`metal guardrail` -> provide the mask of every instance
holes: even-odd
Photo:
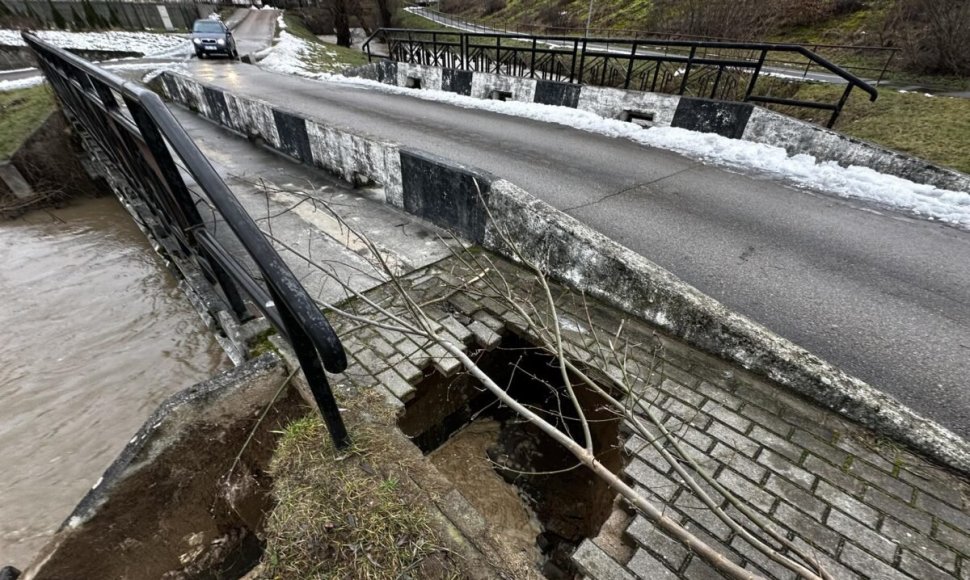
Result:
[[[583,28],[572,26],[555,26],[525,23],[508,20],[486,24],[465,19],[424,6],[411,6],[409,12],[443,25],[471,32],[497,32],[516,35],[593,36],[613,39],[656,40],[682,40],[722,42],[747,42],[743,39],[671,32],[622,28]],[[834,55],[853,55],[870,64],[841,64],[841,68],[861,76],[878,75],[875,81],[876,88],[881,84],[901,49],[893,47],[820,43],[792,43],[803,47],[831,61]],[[794,73],[800,71],[803,77],[812,71],[811,62],[802,70],[798,63],[769,60],[765,64],[784,67],[791,65]]]
[[[864,90],[874,102],[879,94],[869,83],[802,46],[784,44],[648,39],[625,39],[565,36],[540,36],[509,33],[450,31],[389,28],[377,30],[362,46],[372,61],[371,43],[379,39],[387,45],[390,58],[400,62],[565,82],[768,104],[784,105],[831,111],[827,127],[833,126],[854,88]],[[763,81],[767,77],[800,78],[784,70],[772,69],[768,63],[772,54],[783,54],[797,59],[800,66],[814,67],[844,83],[846,87],[836,104],[773,96],[770,90],[783,84]]]
[[[98,146],[113,171],[124,182],[125,195],[132,196],[149,210],[153,234],[171,241],[166,247],[196,264],[219,291],[239,322],[252,317],[242,296],[246,295],[293,348],[333,440],[341,448],[350,442],[324,370],[336,373],[344,370],[348,363],[342,345],[324,315],[196,145],[173,116],[157,94],[139,85],[128,82],[25,31],[23,38],[36,55],[39,64],[73,125]],[[197,185],[194,194],[203,196],[234,236],[260,274],[254,277],[215,235],[215,224],[206,224],[197,208],[200,201],[190,192],[173,152]]]

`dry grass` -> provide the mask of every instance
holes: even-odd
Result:
[[[263,577],[280,579],[327,578],[377,579],[394,578],[463,578],[453,554],[441,547],[426,509],[393,472],[397,459],[384,449],[377,432],[361,426],[354,429],[355,445],[349,452],[336,453],[321,422],[314,416],[297,420],[285,430],[273,462],[274,493],[277,503],[267,525]]]

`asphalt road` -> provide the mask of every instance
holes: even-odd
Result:
[[[502,176],[671,271],[695,287],[882,390],[970,439],[970,233],[912,218],[879,208],[795,189],[776,182],[704,166],[673,153],[563,127],[358,88],[318,82],[266,72],[255,67],[216,63],[197,63],[193,72],[202,80],[319,118],[330,124],[427,151]]]

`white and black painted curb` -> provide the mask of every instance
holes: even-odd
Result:
[[[959,471],[970,474],[970,444],[940,425],[922,417],[893,399],[747,318],[733,312],[645,258],[598,233],[505,180],[432,155],[348,133],[265,102],[228,93],[179,74],[168,72],[161,75],[160,87],[169,99],[244,135],[263,139],[268,145],[303,162],[331,171],[352,182],[384,183],[386,202],[505,256],[516,259],[502,241],[498,228],[514,233],[520,251],[559,279],[605,302],[648,321],[690,345],[737,364]]]
[[[930,163],[925,160],[857,139],[749,103],[724,101],[504,76],[491,73],[454,70],[385,60],[346,71],[344,75],[369,79],[397,86],[445,91],[483,99],[496,98],[569,107],[594,113],[605,118],[635,121],[648,126],[681,128],[785,148],[789,155],[808,154],[820,161],[832,161],[844,166],[856,165],[938,188],[970,193],[970,175]]]

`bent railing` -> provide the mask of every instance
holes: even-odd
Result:
[[[389,58],[400,62],[574,83],[711,98],[808,108],[830,112],[827,127],[832,127],[855,88],[862,90],[874,101],[879,92],[868,82],[800,45],[687,40],[592,38],[569,36],[541,36],[506,33],[403,29],[389,28],[376,31],[363,45],[369,59],[373,58],[371,44],[378,39],[386,44]],[[847,85],[839,99],[833,103],[793,98],[791,81],[810,80],[814,78]],[[801,73],[801,68],[813,68],[819,72]]]
[[[252,317],[243,296],[260,311],[292,346],[335,445],[345,447],[350,441],[324,371],[341,372],[348,366],[343,347],[324,315],[193,141],[158,96],[142,86],[124,80],[25,31],[23,35],[73,125],[95,144],[124,190],[123,195],[133,197],[150,214],[143,225],[164,243],[166,250],[196,265],[222,297],[239,323]],[[220,224],[232,231],[234,254],[215,234]],[[198,207],[201,202],[214,211],[212,222],[204,221]],[[182,170],[196,182],[190,191]]]

